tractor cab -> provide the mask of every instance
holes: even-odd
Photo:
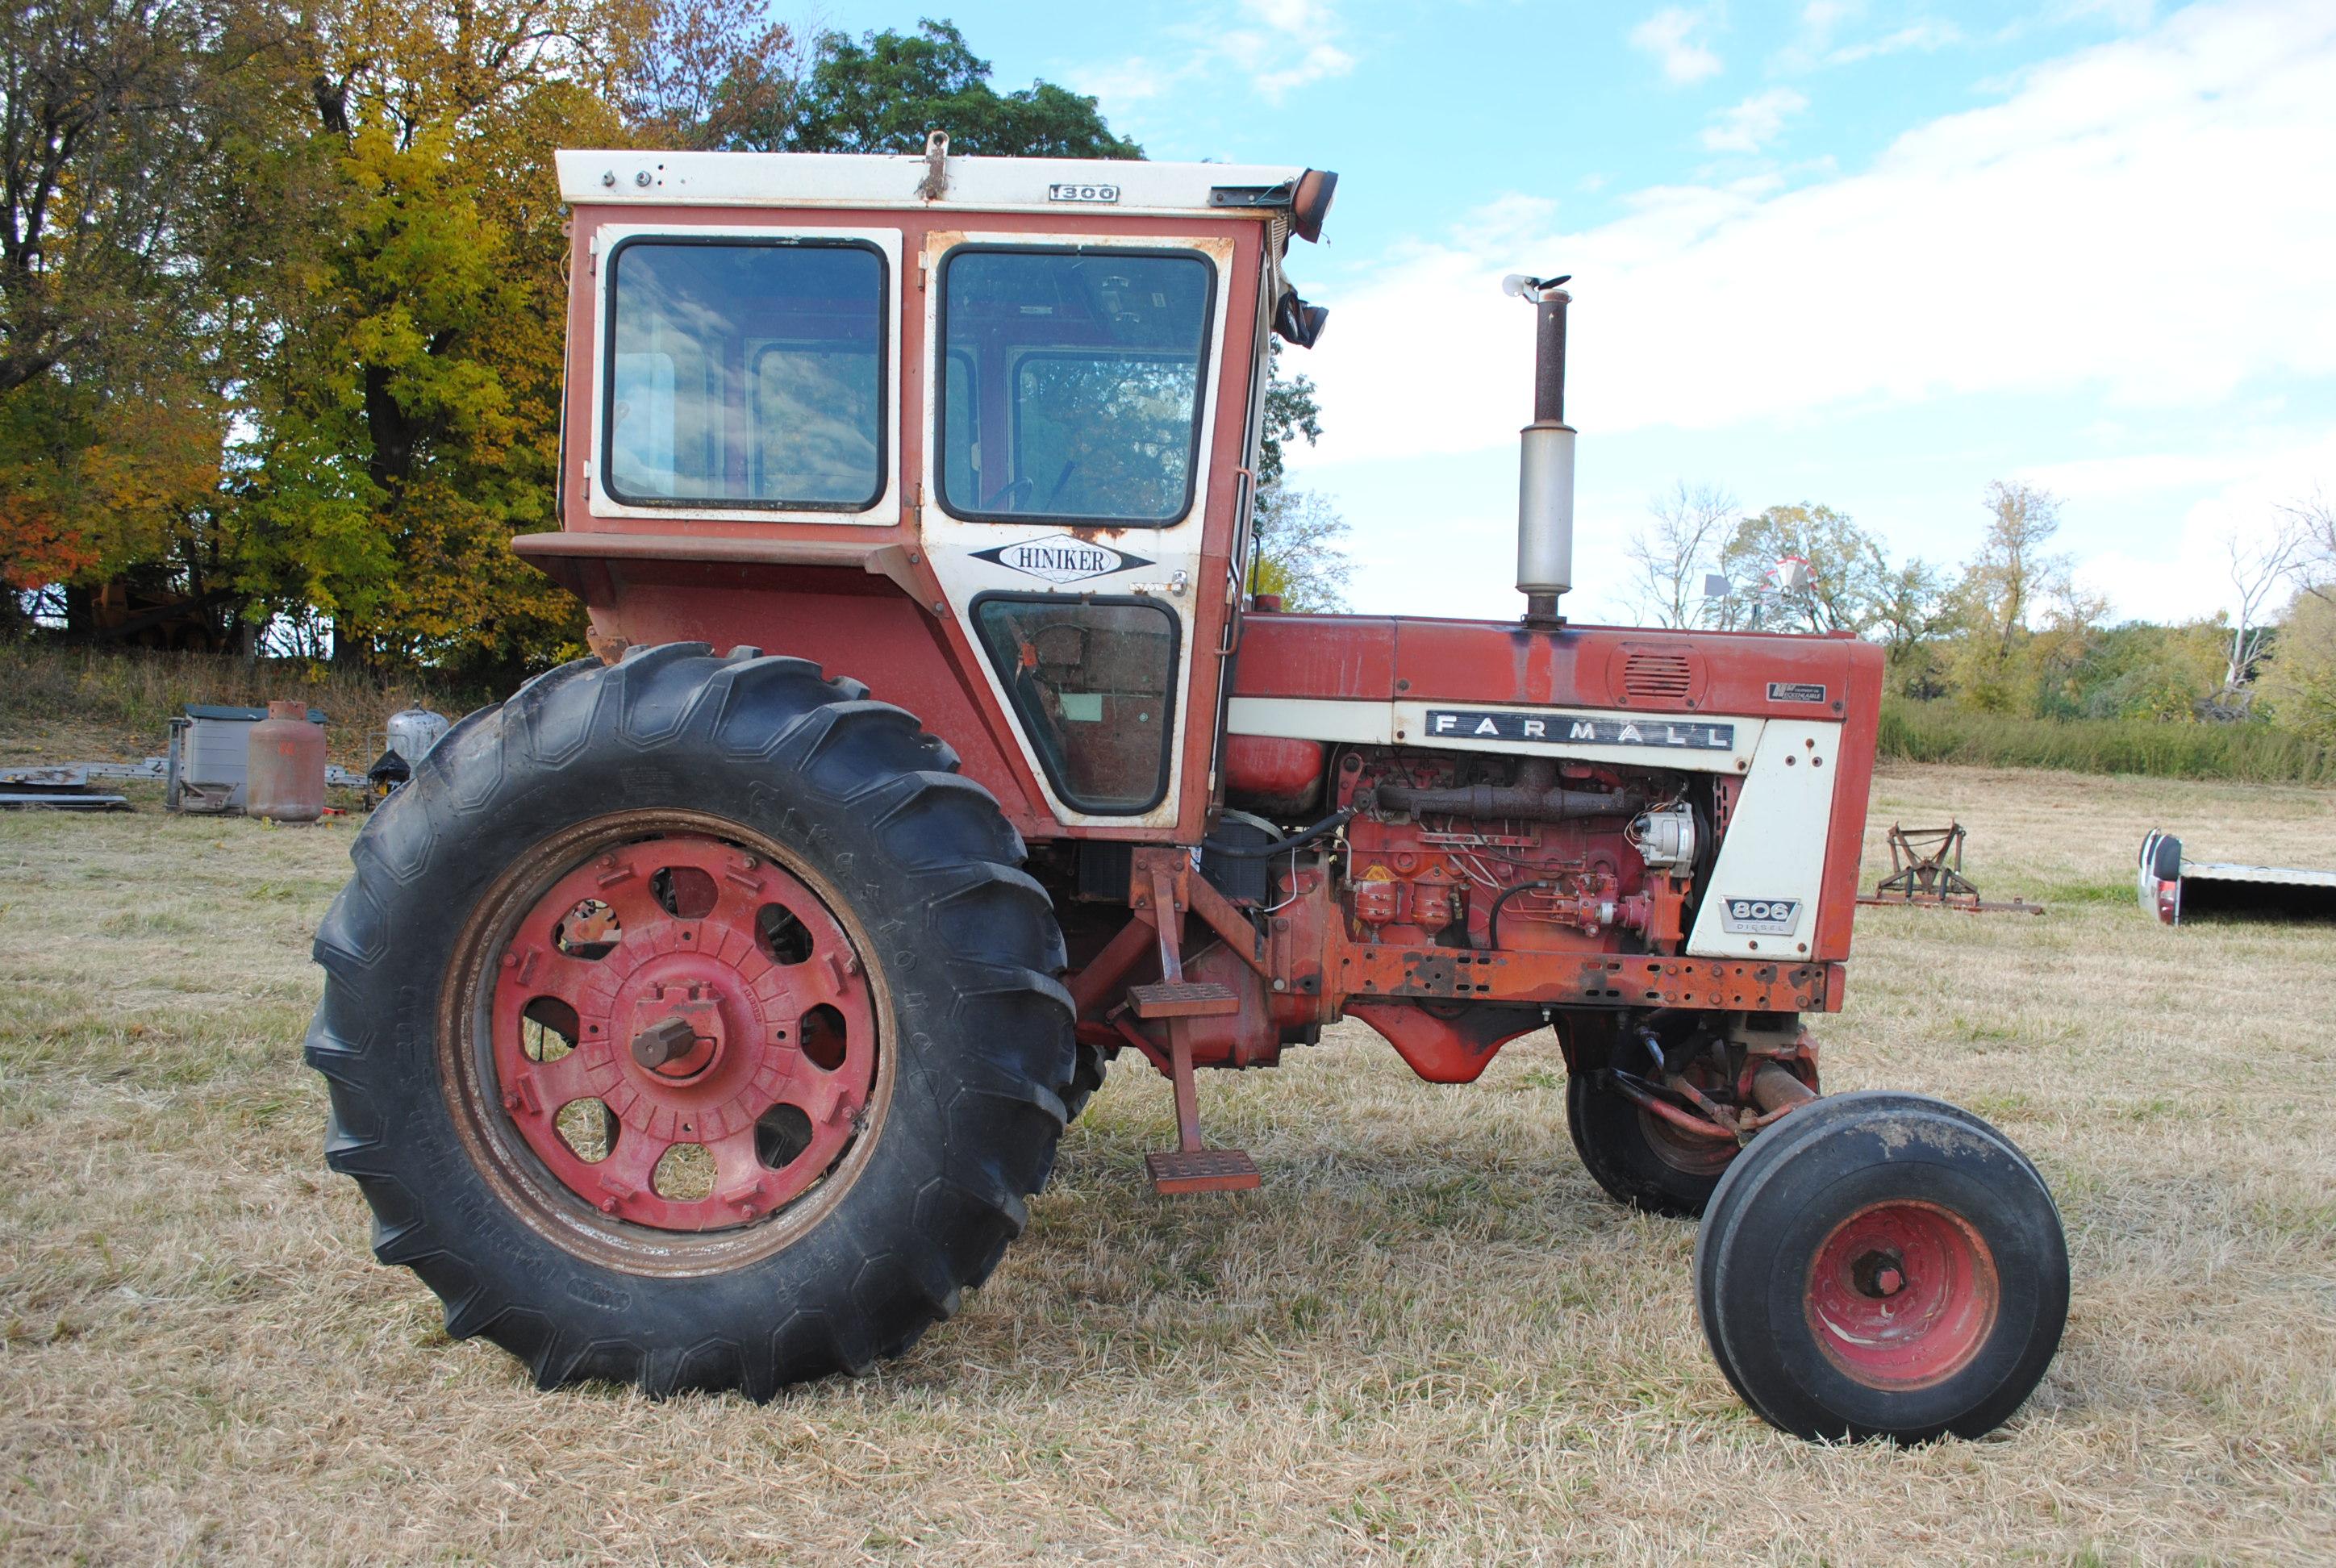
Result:
[[[883,685],[951,682],[979,738],[959,745],[968,771],[1002,797],[1026,835],[1192,836],[1201,829],[1248,536],[1271,332],[1310,343],[1324,313],[1299,301],[1281,268],[1292,238],[1319,238],[1336,176],[1299,168],[951,157],[939,132],[919,157],[560,152],[561,193],[575,211],[561,532],[524,537],[517,548],[585,597],[602,646],[702,635],[700,598],[684,627],[636,590],[724,581],[822,599],[803,613],[761,596],[759,616],[784,620],[790,647]],[[881,607],[837,616],[832,589],[852,571],[889,580]],[[776,642],[764,628],[738,625],[738,641]]]

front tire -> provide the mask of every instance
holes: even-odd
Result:
[[[1737,1149],[1733,1140],[1699,1139],[1670,1126],[1614,1088],[1602,1069],[1583,1069],[1569,1076],[1567,1096],[1568,1126],[1586,1170],[1604,1191],[1619,1201],[1647,1213],[1675,1218],[1700,1216]]]
[[[306,1054],[331,1087],[328,1163],[356,1179],[374,1212],[376,1257],[412,1269],[444,1300],[449,1334],[488,1336],[526,1363],[541,1387],[589,1378],[631,1382],[652,1393],[740,1388],[753,1397],[903,1350],[989,1274],[1050,1170],[1075,1063],[1062,939],[1045,891],[1019,870],[1024,846],[991,800],[912,717],[803,661],[676,644],[560,667],[456,726],[373,817],[351,851],[357,869],[316,939],[326,981]]]
[[[1783,1430],[1810,1439],[1978,1437],[2010,1418],[2040,1381],[2060,1342],[2070,1291],[2061,1220],[2040,1174],[2013,1144],[1976,1115],[1922,1096],[1864,1091],[1820,1100],[1786,1116],[1757,1137],[1724,1175],[1707,1212],[1696,1249],[1697,1298],[1703,1329],[1724,1374],[1757,1413]]]

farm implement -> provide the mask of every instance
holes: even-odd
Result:
[[[2155,829],[2145,839],[2140,851],[2136,891],[2141,908],[2169,927],[2202,917],[2234,916],[2308,920],[2336,920],[2336,868],[2316,869],[2186,860],[2181,839]]]
[[[1430,1084],[1469,1083],[1511,1039],[1552,1027],[1569,1069],[1569,1130],[1591,1176],[1619,1201],[1701,1222],[1694,1294],[1720,1368],[1761,1417],[1812,1438],[1984,1433],[2020,1406],[2055,1353],[2068,1296],[2060,1222],[2037,1170],[1979,1117],[1912,1094],[1824,1095],[1807,1019],[1842,1008],[1882,685],[1882,650],[1850,638],[1654,631],[1569,622],[1574,448],[1564,404],[1565,279],[1511,278],[1536,331],[1533,417],[1522,436],[1517,620],[1280,614],[1248,596],[1270,340],[1310,346],[1324,322],[1285,276],[1290,243],[1319,237],[1335,178],[1304,168],[954,158],[938,133],[922,157],[561,152],[573,240],[560,529],[513,544],[589,607],[595,656],[550,671],[439,739],[355,842],[355,875],[316,938],[327,983],[307,1052],[332,1088],[328,1154],[373,1205],[375,1251],[443,1296],[451,1334],[490,1336],[549,1387],[588,1378],[754,1396],[899,1354],[989,1275],[1110,1064],[1147,1064],[1169,1082],[1177,1140],[1146,1162],[1163,1194],[1256,1188],[1268,1172],[1206,1135],[1202,1069],[1267,1068],[1342,1018],[1367,1023]]]

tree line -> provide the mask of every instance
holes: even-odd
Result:
[[[75,633],[170,631],[191,641],[503,679],[579,648],[581,621],[572,600],[509,552],[511,533],[552,526],[569,248],[550,156],[556,146],[911,152],[939,125],[960,153],[1140,159],[1142,148],[1109,130],[1093,100],[1044,81],[1006,92],[950,23],[853,36],[776,24],[752,0],[21,0],[0,21],[0,636],[44,622]]]
[[[1651,625],[1852,633],[1883,644],[1892,695],[2011,717],[2268,723],[2336,747],[2336,509],[2318,494],[2281,507],[2261,536],[2225,541],[2230,607],[2209,620],[2109,623],[2107,601],[2078,583],[2071,558],[2050,548],[2059,528],[2059,501],[2047,489],[2012,482],[1992,482],[1982,496],[1984,524],[1971,556],[1952,569],[1915,558],[1895,560],[1877,537],[1830,506],[1803,502],[1746,513],[1720,486],[1683,482],[1650,502],[1649,516],[1627,544],[1638,613]]]

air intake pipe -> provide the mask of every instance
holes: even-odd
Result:
[[[1552,628],[1564,624],[1557,602],[1572,588],[1575,431],[1564,423],[1564,382],[1568,296],[1562,287],[1571,274],[1543,280],[1514,274],[1504,280],[1504,292],[1534,304],[1536,315],[1533,422],[1521,432],[1517,589],[1526,596],[1525,626]]]

